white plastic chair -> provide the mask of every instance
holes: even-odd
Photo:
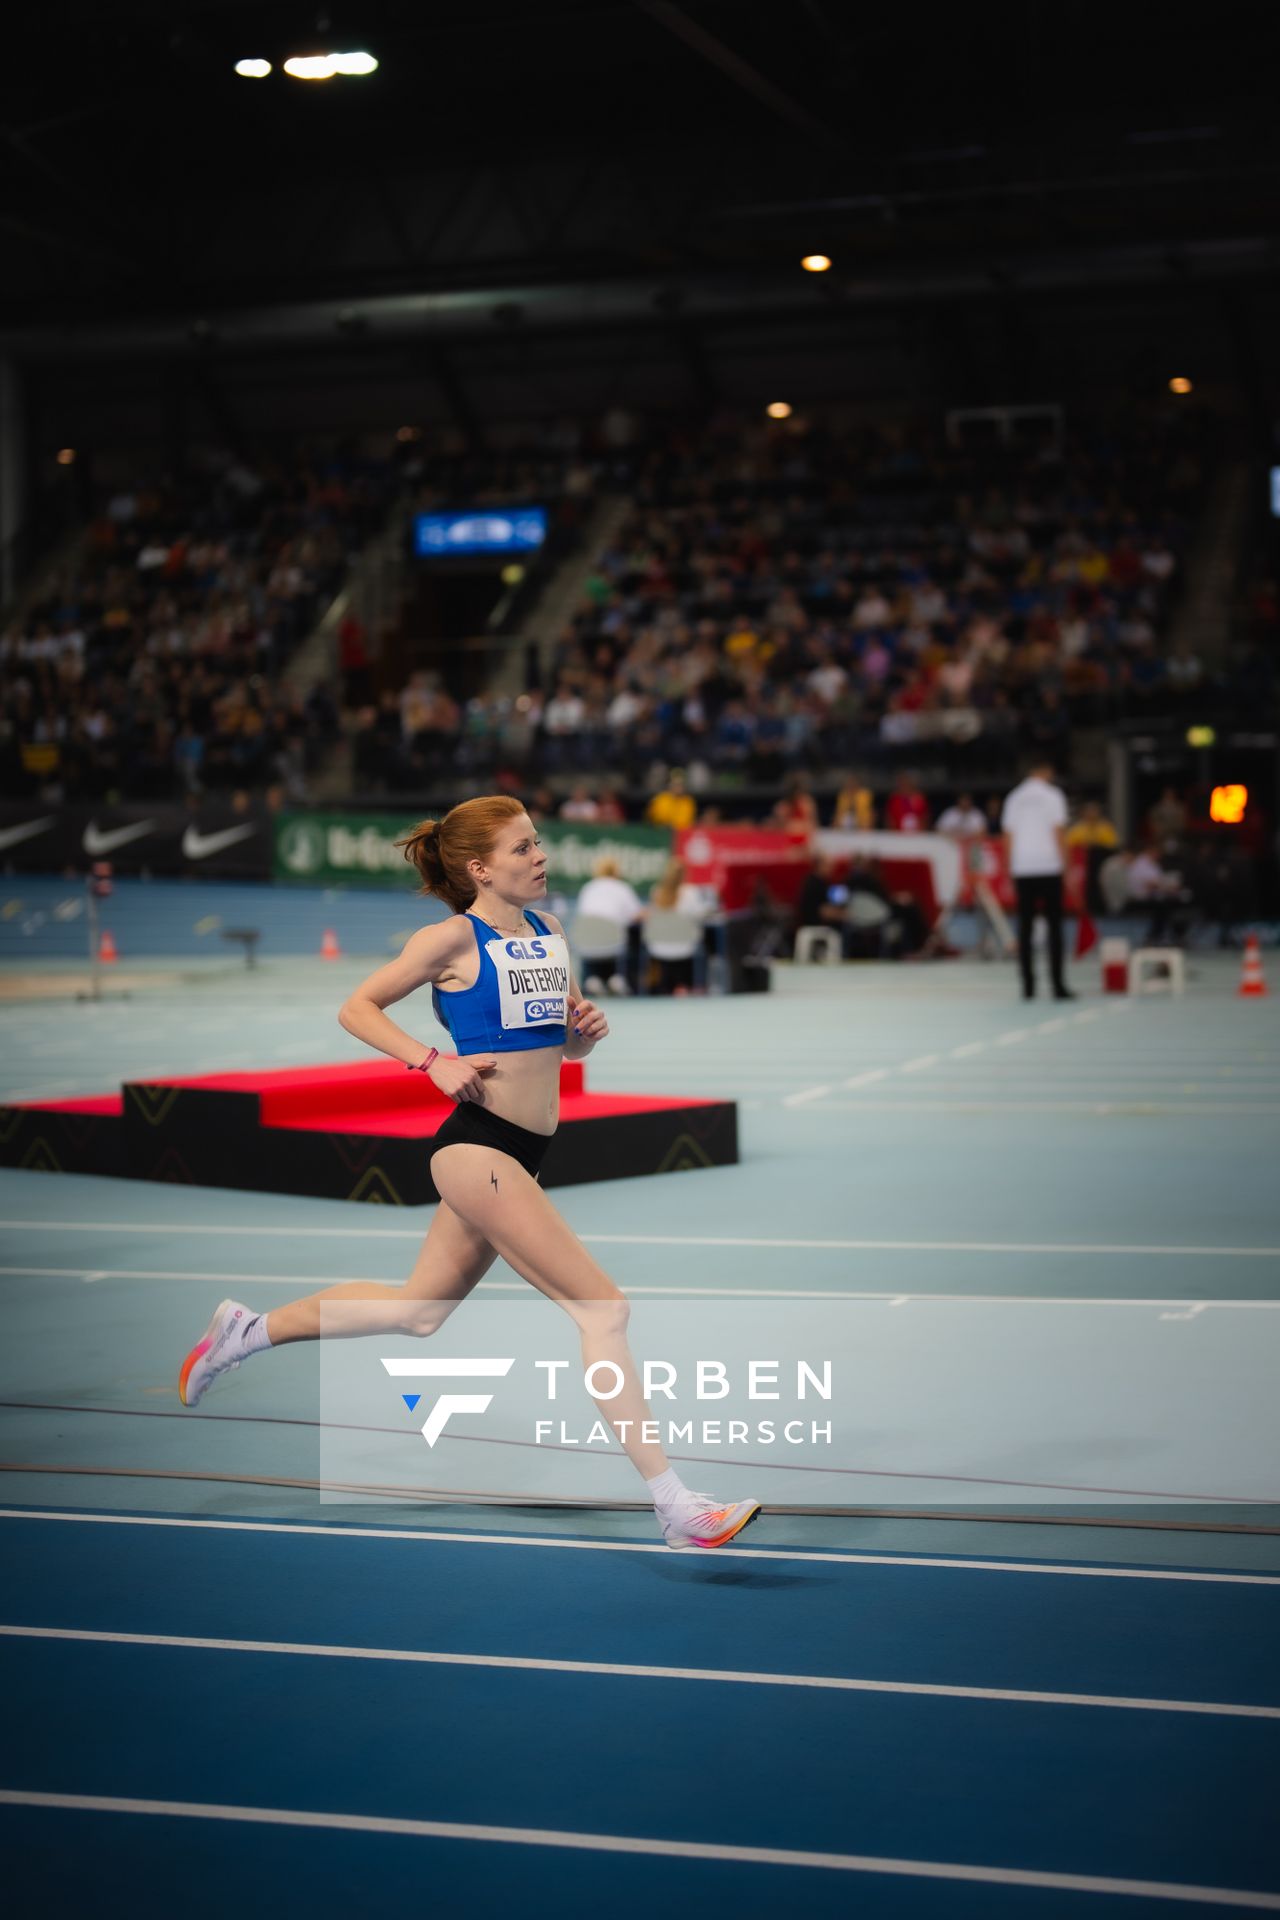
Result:
[[[692,916],[673,909],[653,909],[642,925],[642,940],[645,948],[653,957],[668,960],[681,960],[693,957],[702,945],[702,923]]]
[[[1133,952],[1130,959],[1128,981],[1130,994],[1135,995],[1168,989],[1174,995],[1183,994],[1185,982],[1185,964],[1183,951],[1177,948],[1142,947]]]
[[[824,964],[839,963],[842,957],[842,944],[840,934],[834,927],[806,926],[797,930],[793,955],[794,963],[806,964],[816,961]]]
[[[603,916],[579,914],[565,931],[571,953],[578,964],[578,973],[585,987],[586,979],[602,971],[611,979],[618,975],[627,944],[627,930],[617,922]]]

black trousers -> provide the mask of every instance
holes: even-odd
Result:
[[[1014,877],[1017,897],[1019,959],[1024,994],[1034,993],[1032,945],[1033,924],[1038,914],[1043,914],[1048,924],[1050,968],[1054,993],[1065,992],[1062,905],[1062,876],[1057,874]]]

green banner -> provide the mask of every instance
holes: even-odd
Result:
[[[416,888],[417,876],[394,843],[417,822],[404,816],[310,812],[294,812],[278,815],[274,827],[273,873],[276,880],[321,886]],[[614,859],[622,876],[644,895],[661,876],[671,856],[671,834],[667,829],[642,826],[600,826],[578,822],[544,821],[539,829],[548,857],[548,893],[575,896],[602,857]]]

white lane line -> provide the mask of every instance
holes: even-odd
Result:
[[[1208,1302],[1179,1297],[1054,1296],[1009,1294],[818,1288],[672,1285],[629,1282],[626,1292],[637,1297],[851,1301],[866,1303],[1013,1306],[1091,1308],[1197,1308],[1198,1312],[1232,1309],[1248,1311],[1280,1311],[1280,1299],[1217,1299]],[[325,1285],[348,1284],[367,1279],[369,1275],[317,1276],[300,1271],[290,1274],[164,1270],[112,1270],[73,1268],[0,1267],[0,1277],[67,1278],[89,1283],[108,1279],[178,1281],[225,1285],[278,1285],[299,1289],[322,1279]],[[501,1281],[485,1278],[476,1291],[507,1291],[533,1300],[539,1298],[524,1280]]]
[[[1031,1102],[976,1100],[919,1100],[900,1098],[881,1101],[857,1101],[825,1100],[821,1112],[871,1113],[881,1115],[924,1113],[1062,1113],[1079,1112],[1124,1117],[1185,1114],[1222,1116],[1269,1115],[1280,1113],[1280,1103],[1232,1104],[1134,1100],[1121,1096],[1106,1102],[1079,1101]]]
[[[1032,1075],[1003,1076],[975,1071],[960,1077],[938,1072],[916,1078],[908,1096],[934,1095],[996,1103],[998,1095],[1018,1096],[1041,1092],[1049,1079],[1056,1094],[1106,1106],[1113,1111],[1126,1111],[1153,1106],[1163,1111],[1170,1100],[1180,1105],[1193,1095],[1219,1104],[1223,1092],[1243,1096],[1230,1102],[1233,1111],[1254,1111],[1260,1106],[1275,1106],[1280,1099],[1280,1082],[1263,1086],[1227,1088],[1205,1077],[1143,1082],[1128,1082],[1118,1091],[1114,1076],[1097,1075],[1087,1078],[1062,1076],[1042,1070]],[[887,1089],[886,1110],[891,1111],[896,1089]]]
[[[1005,1067],[1003,1072],[995,1065],[988,1069],[973,1067],[963,1079],[951,1075],[944,1083],[962,1091],[979,1084],[1000,1087],[1012,1092],[1033,1091],[1050,1079],[1054,1090],[1069,1094],[1093,1093],[1110,1097],[1113,1101],[1181,1095],[1192,1089],[1212,1101],[1245,1106],[1255,1101],[1274,1104],[1280,1093],[1280,1077],[1253,1078],[1220,1076],[1211,1066],[1191,1066],[1169,1073],[1150,1071],[1119,1075],[1102,1065],[1092,1071],[1083,1067],[1069,1073],[1034,1073]],[[1020,1056],[1018,1068],[1031,1065],[1026,1056]]]
[[[781,1104],[786,1107],[794,1107],[806,1102],[824,1097],[832,1092],[833,1088],[829,1085],[811,1087],[785,1096]]]
[[[666,1557],[671,1550],[662,1542],[588,1541],[551,1536],[491,1535],[469,1532],[214,1519],[148,1515],[118,1515],[89,1512],[0,1508],[0,1520],[46,1522],[59,1524],[150,1527],[181,1530],[279,1534],[353,1540],[391,1540],[404,1542],[598,1552],[651,1553]],[[753,1558],[765,1561],[903,1567],[922,1569],[1013,1573],[1059,1577],[1150,1580],[1175,1583],[1280,1587],[1280,1575],[1269,1575],[1163,1569],[1084,1566],[814,1550],[729,1547],[716,1550],[721,1558]]]
[[[1067,1024],[1065,1017],[1054,1017],[1039,1024],[1035,1031],[1047,1034],[1062,1030]]]
[[[544,1829],[507,1827],[319,1811],[1,1789],[0,1804],[69,1811],[157,1816],[500,1844],[828,1870],[942,1881],[1021,1886],[1103,1895],[1126,1895],[1280,1913],[1280,1895],[1207,1886],[968,1864]]]
[[[1077,1012],[1072,1018],[1073,1024],[1085,1024],[1098,1020],[1101,1016],[1101,1010],[1094,1008]]]
[[[1074,1255],[1280,1258],[1280,1245],[1259,1246],[1123,1243],[1044,1243],[745,1236],[673,1235],[641,1233],[587,1233],[579,1236],[589,1244],[685,1247],[757,1248],[792,1250],[956,1253],[1007,1253],[1017,1255]],[[228,1236],[384,1240],[422,1240],[421,1227],[399,1229],[329,1225],[252,1225],[216,1223],[108,1221],[86,1222],[0,1219],[0,1229],[50,1232],[182,1235],[197,1238]],[[25,1268],[11,1271],[45,1271]]]
[[[851,1077],[840,1083],[842,1089],[852,1089],[885,1079],[896,1073],[908,1074],[922,1071],[937,1064],[941,1054],[932,1053],[907,1062],[875,1068]],[[786,1107],[793,1107],[827,1097],[832,1091],[831,1086],[813,1086],[785,1096],[781,1104]],[[984,1049],[988,1043],[984,1041],[974,1041],[952,1049],[949,1057],[956,1059],[966,1058]],[[1027,1038],[1032,1029],[1019,1028],[998,1037],[994,1044],[1000,1046],[1012,1045]],[[1064,1020],[1044,1024],[1046,1030],[1066,1025]],[[1098,1018],[1096,1011],[1083,1017]]]
[[[731,1684],[1048,1705],[1280,1720],[1278,1706],[1070,1693],[771,1672],[731,1670],[355,1646],[0,1624],[0,1636],[20,1639],[353,1660]]]

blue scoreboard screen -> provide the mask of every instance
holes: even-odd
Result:
[[[415,516],[413,534],[414,552],[427,558],[526,553],[538,549],[547,537],[547,510],[537,507],[522,507],[515,509],[487,509],[470,512],[424,513]]]

